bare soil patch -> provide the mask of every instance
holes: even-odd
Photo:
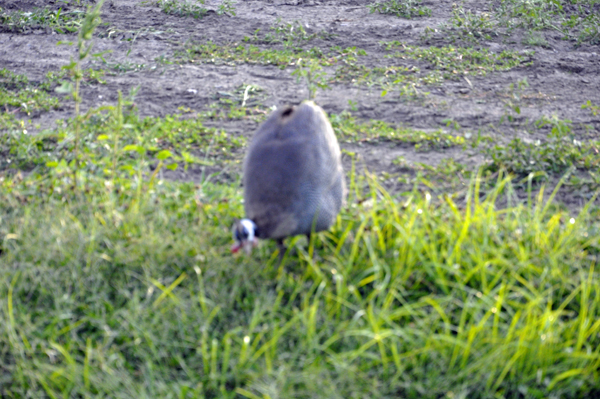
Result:
[[[319,49],[326,54],[334,49],[357,48],[367,53],[357,58],[356,65],[369,69],[388,67],[415,67],[425,72],[434,68],[430,62],[389,57],[390,51],[384,43],[399,41],[408,46],[453,46],[457,43],[438,34],[427,39],[427,32],[450,18],[452,7],[450,3],[424,2],[433,11],[430,17],[409,19],[369,12],[368,1],[241,1],[235,4],[235,16],[215,13],[220,1],[207,0],[205,6],[209,11],[200,19],[165,14],[157,2],[107,1],[102,10],[103,25],[97,28],[94,51],[104,55],[89,60],[84,67],[106,70],[105,83],[83,85],[82,92],[84,109],[116,102],[118,90],[127,93],[139,87],[135,102],[142,116],[161,116],[181,112],[182,107],[188,112],[203,112],[244,85],[253,84],[263,90],[260,105],[263,109],[297,103],[308,97],[307,86],[292,75],[295,68],[232,60],[206,59],[193,62],[180,57],[192,44],[214,43],[220,46],[249,43],[247,38],[260,37],[285,23],[299,23],[307,35],[315,34],[314,38],[299,44],[304,49]],[[483,49],[493,55],[508,51],[526,55],[526,62],[505,71],[491,71],[483,75],[465,75],[432,84],[419,85],[414,95],[402,95],[392,90],[382,97],[382,85],[338,80],[317,91],[316,100],[330,115],[348,112],[360,120],[380,120],[392,125],[431,131],[441,129],[466,138],[468,144],[473,137],[484,134],[490,144],[505,143],[516,137],[528,142],[546,139],[551,129],[527,129],[534,121],[554,116],[561,120],[570,120],[573,139],[599,139],[600,117],[581,107],[585,102],[600,103],[600,47],[596,45],[565,40],[550,31],[544,31],[545,46],[523,45],[524,32],[515,31],[511,36],[498,35],[472,43],[473,49]],[[40,82],[49,71],[58,71],[75,53],[75,48],[58,42],[76,41],[75,33],[60,34],[48,27],[29,26],[22,29],[0,25],[0,66]],[[411,145],[393,142],[341,142],[343,148],[358,155],[359,162],[372,172],[392,174],[387,183],[395,192],[411,185],[396,181],[397,174],[415,174],[407,165],[425,164],[435,167],[446,158],[472,169],[490,160],[479,147],[431,148],[424,152]],[[72,102],[64,99],[58,109],[19,116],[30,119],[33,131],[52,127],[57,120],[73,116]],[[231,134],[250,137],[261,118],[215,118],[207,124],[222,128]],[[26,11],[45,6],[63,10],[76,9],[76,5],[59,2],[6,0],[2,6],[5,11],[18,10]],[[186,171],[171,172],[166,177],[197,181],[205,170],[191,168]],[[284,50],[282,42],[249,41],[263,50]],[[463,6],[477,12],[489,12],[492,5],[475,2]],[[240,165],[227,166],[224,180],[236,181]],[[589,189],[579,197],[566,202],[580,203],[591,196]],[[332,77],[338,65],[323,70]],[[348,168],[352,159],[345,157]]]

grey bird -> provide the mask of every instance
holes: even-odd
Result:
[[[246,218],[235,222],[233,228],[234,244],[231,251],[236,252],[242,247],[249,255],[259,239],[273,239],[277,241],[281,257],[285,251],[283,240],[288,236],[305,235],[310,239],[310,233],[329,229],[335,220],[345,200],[346,190],[339,145],[324,111],[310,100],[298,106],[288,106],[273,112],[253,136],[245,157],[243,169],[244,203]]]

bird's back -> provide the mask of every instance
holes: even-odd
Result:
[[[298,107],[290,107],[274,112],[255,134],[248,150],[244,164],[244,175],[243,179],[246,215],[257,225],[259,238],[281,238],[292,235],[304,234],[329,228],[333,222],[342,205],[345,191],[340,149],[330,124],[321,108],[310,102],[306,102]]]

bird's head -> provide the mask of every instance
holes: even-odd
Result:
[[[258,243],[258,239],[256,236],[256,225],[251,220],[247,219],[242,219],[236,221],[233,226],[233,237],[235,242],[231,248],[231,251],[234,253],[238,252],[242,247],[248,255],[251,253],[253,247],[255,247]]]

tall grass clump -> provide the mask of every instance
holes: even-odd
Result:
[[[264,244],[253,258],[231,257],[229,223],[242,212],[238,192],[230,187],[132,179],[131,189],[115,192],[113,184],[101,178],[88,180],[86,193],[75,193],[53,170],[40,181],[4,179],[1,192],[0,345],[3,360],[0,381],[3,397],[51,397],[78,396],[203,398],[372,397],[517,397],[519,393],[539,397],[581,397],[598,389],[600,291],[596,262],[599,241],[597,217],[586,207],[577,216],[561,210],[541,191],[530,204],[512,203],[509,179],[500,179],[495,189],[482,199],[475,179],[463,203],[437,199],[415,192],[401,203],[372,182],[368,196],[362,194],[360,177],[354,180],[350,204],[332,230],[307,244],[293,241],[297,254],[287,254],[280,266],[271,244]]]

